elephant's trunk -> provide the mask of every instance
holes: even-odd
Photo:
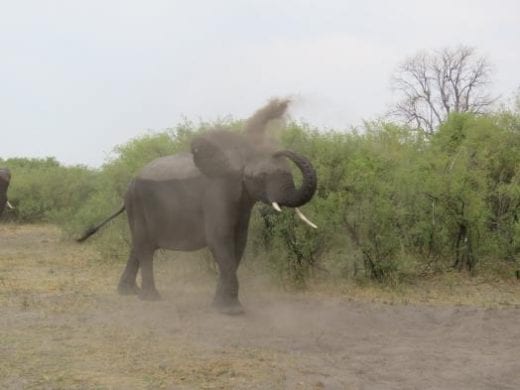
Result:
[[[278,203],[279,205],[289,207],[299,207],[310,201],[316,191],[317,183],[317,179],[315,170],[309,160],[302,156],[294,152],[287,150],[276,152],[275,156],[284,156],[290,159],[298,168],[302,172],[303,181],[299,189],[296,188],[291,176],[284,180],[282,185],[269,192],[272,192],[274,196],[270,200]]]

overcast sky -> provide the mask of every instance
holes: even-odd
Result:
[[[441,0],[339,1],[257,0],[184,1],[46,0],[0,0],[0,158],[54,156],[63,163],[100,166],[114,147],[148,131],[172,127],[183,118],[210,120],[229,115],[243,119],[273,96],[294,96],[297,101],[290,115],[321,127],[349,128],[385,112],[392,100],[389,78],[400,62],[418,51],[462,44],[473,46],[494,65],[493,91],[508,98],[520,85],[520,1]]]

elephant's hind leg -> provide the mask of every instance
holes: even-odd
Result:
[[[139,293],[139,289],[136,283],[136,278],[139,267],[139,263],[138,259],[134,250],[132,249],[129,256],[127,263],[118,285],[118,290],[119,294],[124,295],[134,295]]]
[[[141,284],[141,289],[138,295],[140,299],[150,301],[154,301],[162,299],[156,288],[154,279],[153,268],[153,260],[155,249],[148,249],[137,251],[138,255],[138,259],[141,272],[142,283]]]

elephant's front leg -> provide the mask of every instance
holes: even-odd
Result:
[[[240,181],[236,182],[235,179],[225,179],[221,180],[213,180],[210,186],[207,190],[204,202],[205,234],[208,246],[219,268],[219,277],[213,305],[220,311],[227,314],[238,314],[244,312],[238,298],[239,285],[237,275],[238,261],[237,254],[236,228],[240,223],[241,215],[244,214],[240,203],[242,185]]]
[[[234,242],[230,241],[225,243],[221,242],[209,247],[219,268],[219,277],[215,297],[213,303],[216,308],[223,313],[228,314],[239,314],[243,313],[243,309],[239,301],[238,296],[239,286],[237,274],[238,265],[235,256]]]

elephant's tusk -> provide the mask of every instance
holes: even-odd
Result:
[[[301,220],[310,226],[315,229],[317,229],[317,225],[316,225],[307,218],[299,209],[300,208],[297,208],[295,209],[298,216]]]
[[[14,209],[14,205],[13,207],[12,205],[8,200],[7,203],[6,202],[8,208],[10,209]]]
[[[281,212],[282,212],[282,210],[277,202],[272,202],[272,206],[276,211]]]

